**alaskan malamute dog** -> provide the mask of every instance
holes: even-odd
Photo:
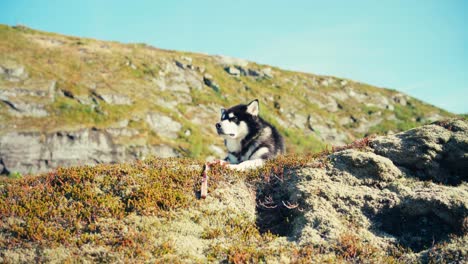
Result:
[[[284,140],[275,127],[259,117],[259,103],[257,99],[246,105],[242,104],[234,106],[228,109],[221,109],[221,121],[216,124],[217,133],[225,139],[225,144],[229,153],[224,161],[231,163],[228,166],[233,169],[242,170],[253,168],[263,165],[264,161],[274,157],[285,152]]]

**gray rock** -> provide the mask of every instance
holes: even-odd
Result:
[[[183,63],[179,61],[176,60],[175,62],[176,66],[182,69],[186,69],[187,66]]]
[[[307,124],[308,118],[306,115],[298,114],[300,113],[296,113],[294,114],[290,114],[289,113],[288,118],[294,126],[300,129],[305,129]]]
[[[170,91],[177,92],[190,93],[190,87],[184,82],[186,81],[182,81],[175,79],[174,79],[166,83],[166,89]]]
[[[189,64],[192,64],[192,60],[193,61],[191,57],[185,56],[181,56],[181,59],[185,61]]]
[[[108,128],[104,130],[111,135],[113,137],[130,137],[135,136],[139,134],[139,131],[136,129],[132,128],[128,128],[122,127],[124,128]]]
[[[180,157],[180,154],[172,148],[166,145],[157,145],[159,146],[154,146],[152,149],[152,154],[158,157],[164,158],[179,157]]]
[[[196,67],[192,65],[192,58],[190,57],[184,56],[180,56],[181,60],[175,60],[175,65],[182,69],[189,69],[194,70],[195,68]]]
[[[231,57],[227,56],[215,56],[215,60],[220,64],[225,65],[237,65],[242,67],[246,67],[249,63],[247,60],[236,58]]]
[[[226,67],[225,70],[228,74],[235,76],[239,76],[241,75],[241,71],[237,68],[233,66],[228,66],[230,67]]]
[[[115,155],[113,142],[109,135],[100,131],[87,129],[83,130],[70,132],[60,132],[47,134],[39,133],[20,133],[14,132],[8,133],[0,137],[0,157],[7,172],[19,172],[23,174],[43,172],[59,166],[86,165],[90,165],[104,162],[106,163],[115,161]]]
[[[43,117],[48,116],[48,113],[45,109],[45,105],[41,104],[37,104],[32,102],[25,102],[18,100],[13,101],[11,100],[2,100],[0,97],[0,101],[4,102],[8,107],[9,105],[9,113],[14,116],[21,117]]]
[[[178,104],[181,102],[182,98],[179,97],[178,96],[177,101],[168,100],[163,98],[158,98],[154,101],[155,105],[161,106],[171,110],[175,111]]]
[[[268,68],[263,68],[261,71],[262,75],[265,77],[269,78],[273,78],[273,72],[271,68],[267,67]]]
[[[362,152],[351,149],[336,153],[330,156],[330,158],[333,162],[335,167],[339,169],[346,170],[351,174],[359,178],[381,181],[392,181],[401,176],[401,171],[387,158],[375,154],[371,152]]]
[[[52,167],[77,165],[81,163],[84,164],[89,165],[101,163],[109,163],[115,161],[114,155],[115,155],[113,140],[108,134],[101,131],[89,129],[63,133],[54,133],[47,136],[46,143],[45,145],[50,153],[50,160],[48,165]]]
[[[330,86],[334,84],[335,84],[335,79],[331,78],[333,77],[328,77],[326,78],[325,78],[320,81],[320,85],[324,86],[328,87],[326,86]]]
[[[455,184],[468,180],[468,138],[468,125],[466,121],[456,120],[448,123],[443,126],[435,124],[413,129],[408,131],[385,137],[379,137],[372,140],[371,145],[375,153],[386,157],[392,160],[396,165],[405,167],[417,171],[416,176],[425,179],[430,179],[438,182]]]
[[[353,88],[349,87],[346,87],[345,89],[349,96],[361,103],[367,101],[368,97],[367,95],[362,93],[356,92]]]
[[[340,90],[340,91],[333,92],[329,93],[329,95],[336,99],[341,100],[339,101],[344,101],[348,99],[349,98],[349,94],[345,92]]]
[[[155,88],[162,91],[166,90],[166,83],[164,77],[159,77],[157,78],[152,78],[151,81],[155,84]]]
[[[301,245],[310,245],[325,248],[342,243],[343,237],[350,235],[381,250],[386,250],[402,246],[410,248],[414,253],[409,254],[403,253],[402,259],[410,259],[414,262],[421,261],[434,251],[456,245],[454,258],[460,260],[466,258],[466,252],[460,251],[466,228],[466,218],[468,210],[468,193],[463,178],[460,186],[450,186],[455,183],[460,184],[459,175],[452,173],[445,174],[446,180],[442,185],[429,182],[419,176],[421,171],[432,176],[432,171],[439,171],[442,167],[435,155],[426,152],[448,150],[455,155],[451,157],[440,156],[455,162],[449,166],[456,171],[466,161],[468,121],[452,120],[422,127],[399,134],[400,142],[392,136],[377,137],[371,145],[381,151],[385,142],[385,157],[375,153],[369,147],[365,150],[349,149],[333,153],[328,157],[331,162],[324,164],[313,164],[284,174],[286,178],[275,180],[259,191],[257,224],[261,230],[277,233]],[[397,167],[396,160],[409,159],[404,167]],[[392,147],[397,149],[390,153]],[[425,164],[422,168],[417,164]],[[407,164],[414,163],[414,167]],[[261,209],[266,205],[268,209]]]
[[[159,113],[148,113],[146,116],[145,120],[152,130],[155,132],[159,135],[163,137],[174,139],[177,138],[178,134],[182,127],[182,125],[169,117],[161,114]]]
[[[394,102],[403,106],[406,106],[407,104],[407,96],[406,96],[402,94],[396,94],[396,95],[392,97],[392,98]]]
[[[105,102],[109,104],[120,105],[130,105],[133,103],[132,99],[127,96],[118,94],[100,94],[100,96]]]
[[[310,115],[307,118],[307,122],[306,124],[308,129],[312,131],[315,135],[323,141],[334,146],[338,146],[345,145],[349,140],[346,134],[342,132],[337,130],[336,126],[332,123],[327,123],[327,121],[321,119],[321,118]]]
[[[189,87],[193,89],[200,90],[203,88],[203,84],[201,78],[195,73],[189,73],[185,75],[185,80]]]
[[[49,87],[48,88],[48,95],[50,100],[53,101],[55,99],[56,91],[56,86],[57,82],[54,80],[53,79],[50,83]]]
[[[247,71],[247,75],[249,76],[256,77],[260,77],[261,75],[262,74],[258,71],[254,69],[248,69]]]
[[[327,97],[326,99],[328,102],[322,105],[324,106],[320,107],[323,108],[327,110],[328,111],[333,112],[337,112],[339,109],[338,102],[332,98],[331,97]]]
[[[412,248],[416,252],[421,252],[437,243],[443,242],[448,234],[461,231],[468,207],[468,194],[464,189],[430,184],[401,177],[397,168],[389,163],[383,165],[381,157],[373,156],[353,150],[353,154],[347,150],[345,154],[334,153],[336,160],[333,165],[323,168],[308,168],[297,170],[297,175],[283,185],[279,195],[289,194],[287,204],[297,205],[299,209],[289,209],[290,230],[289,237],[304,245],[325,246],[339,242],[342,237],[351,231],[353,235],[362,239],[378,248],[385,249],[400,245]],[[360,158],[351,158],[357,154]],[[354,227],[349,230],[349,223]],[[278,197],[273,194],[273,200]],[[369,185],[371,179],[373,184]],[[366,169],[370,165],[370,170]]]
[[[133,64],[134,63],[130,60],[127,60],[125,64],[127,66],[134,70],[138,69],[137,68],[137,66]]]
[[[180,153],[171,147],[166,145],[160,144],[162,145],[140,145],[120,146],[117,148],[118,160],[123,161],[129,161],[137,159],[145,159],[150,156],[153,156],[162,158],[181,157]]]
[[[383,118],[380,117],[379,118],[377,114],[374,118],[374,116],[371,116],[369,120],[364,118],[358,120],[359,125],[358,127],[353,129],[354,130],[357,132],[362,133],[367,133],[371,127],[373,127],[379,124],[383,121]]]
[[[4,76],[6,80],[12,82],[16,82],[27,79],[28,78],[28,74],[25,69],[25,67],[21,65],[15,65],[11,64],[13,65],[0,65],[1,70],[0,74]]]
[[[206,86],[211,87],[215,92],[219,92],[220,90],[220,88],[218,84],[214,81],[212,76],[210,74],[206,73],[207,74],[204,74],[203,80]]]
[[[190,88],[199,90],[203,88],[203,84],[202,79],[195,71],[188,71],[179,67],[172,63],[167,63],[164,71],[160,72],[161,77],[153,79],[159,89],[164,90],[174,91],[179,92],[190,93]]]

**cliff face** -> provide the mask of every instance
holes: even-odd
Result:
[[[29,263],[34,261],[53,262],[65,262],[74,260],[98,262],[161,262],[308,263],[315,262],[430,263],[439,262],[462,263],[467,259],[468,227],[468,122],[464,120],[450,120],[420,127],[394,135],[363,139],[333,152],[312,156],[286,156],[273,160],[257,171],[235,172],[216,166],[210,171],[209,196],[203,201],[197,197],[203,168],[199,162],[188,159],[151,159],[130,164],[102,165],[61,169],[52,173],[15,180],[0,180],[0,262]]]
[[[317,151],[328,145],[341,145],[368,134],[398,132],[435,120],[452,116],[451,114],[393,90],[378,88],[365,84],[335,77],[293,72],[244,60],[220,56],[162,50],[142,44],[122,44],[35,31],[24,27],[11,27],[0,25],[0,164],[3,174],[14,173],[42,172],[58,166],[107,162],[122,162],[153,155],[164,157],[184,156],[202,158],[219,158],[224,156],[222,141],[217,135],[213,125],[219,118],[219,109],[258,98],[260,102],[261,116],[277,126],[285,137],[289,152],[298,153]]]

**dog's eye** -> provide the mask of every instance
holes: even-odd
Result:
[[[230,121],[235,122],[239,121],[238,120],[238,118],[234,116],[234,117],[231,118]]]

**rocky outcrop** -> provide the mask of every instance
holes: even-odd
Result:
[[[205,74],[203,78],[204,84],[211,88],[216,92],[220,92],[220,88],[218,84],[214,81],[213,77],[209,74]]]
[[[225,67],[225,71],[230,75],[238,77],[243,76],[247,76],[259,79],[265,78],[269,79],[273,78],[273,70],[270,68],[264,68],[260,69],[252,68],[245,68],[241,66],[237,65],[233,66],[231,65]]]
[[[159,113],[148,113],[145,120],[152,130],[159,135],[165,137],[174,139],[177,138],[177,133],[181,130],[182,126],[181,124],[169,117],[161,114]]]
[[[397,165],[409,170],[413,171],[415,176],[423,180],[431,180],[439,183],[456,185],[468,179],[468,136],[467,138],[468,124],[464,121],[458,120],[451,122],[441,122],[419,128],[414,129],[407,132],[385,137],[378,138],[372,141],[372,146],[375,152],[380,155],[389,158]],[[408,155],[408,153],[414,153],[414,155]]]
[[[61,132],[48,134],[32,133],[9,133],[1,137],[0,142],[0,157],[5,167],[6,173],[10,172],[29,173],[43,172],[59,166],[84,165],[88,165],[100,163],[108,163],[115,160],[115,147],[109,135],[100,131],[94,130],[80,130],[82,131],[69,132],[65,133]]]
[[[3,75],[6,80],[13,82],[17,82],[28,78],[28,74],[24,66],[15,64],[13,63],[6,63],[8,64],[0,65],[0,75]]]
[[[125,145],[116,143],[116,138],[124,136],[133,136],[139,133],[137,130],[125,128],[114,128],[105,130],[87,129],[73,131],[49,133],[27,132],[13,132],[0,136],[0,174],[19,173],[23,174],[38,173],[48,171],[58,167],[65,167],[83,165],[93,165],[101,163],[110,163],[131,161],[138,158],[141,159],[151,155],[162,157],[175,157],[181,155],[169,146],[163,144],[154,146],[142,145]]]
[[[129,105],[133,103],[131,99],[129,97],[117,94],[100,94],[100,96],[105,102],[109,104],[124,105]]]
[[[7,106],[9,114],[18,117],[44,117],[49,115],[46,107],[54,101],[56,86],[56,80],[26,80],[20,87],[16,86],[9,88],[0,90],[0,102]],[[7,76],[7,80],[11,81]]]
[[[426,261],[438,254],[437,258],[444,258],[444,253],[458,261],[466,259],[468,253],[459,245],[468,243],[467,237],[468,205],[468,171],[466,167],[468,160],[468,121],[460,120],[453,120],[417,128],[391,136],[377,137],[371,140],[368,147],[364,149],[350,149],[336,152],[328,156],[326,164],[311,164],[302,169],[290,171],[286,174],[288,178],[267,186],[268,192],[263,191],[256,199],[260,202],[258,224],[265,231],[269,231],[285,236],[302,245],[311,245],[330,248],[343,242],[344,237],[354,236],[376,249],[389,252],[399,247],[410,248],[415,254],[404,254],[405,261]],[[288,222],[278,219],[287,215]],[[269,197],[263,193],[269,193]]]

